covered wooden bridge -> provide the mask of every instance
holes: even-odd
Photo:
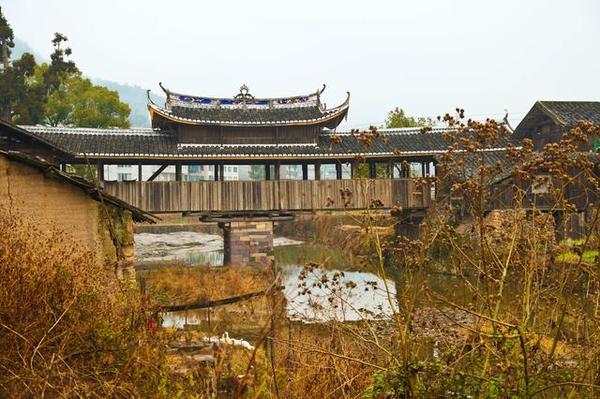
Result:
[[[373,208],[386,209],[397,207],[404,208],[426,208],[431,204],[432,188],[416,183],[415,179],[401,178],[396,179],[303,180],[239,181],[136,182],[104,182],[104,188],[106,192],[140,208],[153,213],[199,213],[222,212],[299,211],[337,210],[352,210]]]
[[[349,96],[338,106],[329,109],[321,100],[324,88],[306,95],[276,98],[255,98],[244,84],[233,98],[216,98],[175,93],[161,86],[167,97],[163,107],[149,101],[148,107],[153,128],[111,129],[3,125],[0,145],[7,149],[16,149],[38,155],[68,170],[95,176],[106,192],[149,212],[160,213],[213,214],[219,211],[233,216],[228,224],[220,218],[231,259],[253,260],[268,259],[272,253],[272,223],[264,215],[288,212],[330,210],[386,209],[421,210],[428,208],[435,194],[434,188],[418,183],[418,178],[435,174],[435,158],[446,151],[445,129],[434,128],[422,135],[420,128],[339,132],[335,129],[348,114]],[[261,218],[253,220],[251,215],[259,213]],[[130,171],[115,174],[113,169]]]
[[[153,128],[104,129],[34,126],[16,127],[5,141],[5,146],[26,147],[45,157],[50,157],[67,170],[78,164],[78,171],[93,170],[106,191],[149,212],[160,213],[202,213],[218,211],[311,211],[327,209],[408,208],[424,208],[429,206],[433,191],[416,183],[413,179],[434,174],[435,156],[445,151],[444,129],[434,129],[424,136],[418,128],[337,132],[335,129],[346,116],[349,109],[349,96],[338,106],[328,109],[321,100],[324,88],[306,95],[278,98],[258,98],[251,95],[245,85],[233,98],[215,98],[174,93],[162,86],[167,99],[163,107],[149,101],[148,107]],[[116,170],[126,170],[130,173],[112,173]]]

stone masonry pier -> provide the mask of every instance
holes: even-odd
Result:
[[[218,222],[218,226],[223,229],[224,247],[224,265],[261,265],[265,266],[269,265],[274,261],[273,242],[273,226],[274,222],[283,221],[288,221],[293,219],[293,215],[289,214],[258,214],[254,215],[242,214],[227,214],[225,215],[209,215],[201,217],[200,220],[204,222]]]

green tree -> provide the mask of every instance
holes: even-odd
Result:
[[[24,76],[22,93],[17,100],[12,106],[12,122],[19,124],[28,125],[42,124],[45,120],[45,110],[47,97],[46,92],[46,88],[44,82],[44,74],[48,67],[48,64],[36,65],[32,55],[31,57],[32,73],[29,73]]]
[[[434,125],[434,121],[430,118],[421,118],[423,117],[416,118],[406,115],[403,109],[396,107],[395,109],[389,112],[387,117],[385,121],[385,127],[388,128],[420,127],[426,126],[430,126]]]
[[[105,87],[93,85],[89,79],[82,77],[80,73],[73,73],[64,79],[56,90],[49,95],[46,106],[46,120],[51,126],[68,125],[80,127],[106,128],[111,127],[129,127],[128,117],[131,111],[128,105],[120,101],[118,93],[110,90]]]
[[[16,109],[20,104],[24,104],[29,96],[28,78],[33,75],[35,66],[35,61],[32,55],[28,53],[24,53],[20,59],[9,63],[0,72],[0,93],[3,93],[0,97],[0,114],[3,119],[8,120],[12,120],[16,113]]]
[[[0,114],[3,119],[10,120],[12,113],[12,106],[22,94],[24,87],[25,74],[32,71],[28,64],[29,58],[24,56],[23,62],[16,65],[11,65],[10,60],[11,49],[14,47],[14,36],[12,28],[3,14],[0,6],[0,43],[2,54],[2,68],[0,78],[0,92],[2,95],[0,98]]]
[[[251,180],[263,180],[266,178],[265,167],[267,166],[261,165],[251,165],[248,172],[249,178]]]
[[[60,33],[56,32],[52,42],[54,50],[50,57],[51,59],[49,66],[45,72],[44,79],[48,95],[59,88],[62,83],[69,75],[81,73],[73,61],[65,59],[72,54],[72,50],[67,47],[63,49],[63,45],[69,40],[66,36]]]
[[[2,61],[4,69],[8,68],[11,50],[14,46],[14,38],[13,31],[10,25],[4,16],[0,6],[0,45],[2,48]]]

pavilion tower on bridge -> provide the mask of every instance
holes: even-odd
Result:
[[[172,131],[177,135],[179,144],[302,144],[317,144],[322,128],[335,129],[347,114],[349,106],[349,92],[345,101],[337,107],[328,109],[320,100],[326,86],[312,94],[279,98],[257,98],[252,95],[246,85],[242,85],[238,94],[231,98],[215,98],[186,95],[172,92],[160,84],[166,95],[165,107],[160,107],[149,100],[149,109],[153,128],[167,129]]]

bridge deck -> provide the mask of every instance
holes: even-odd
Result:
[[[296,211],[309,211],[338,209],[355,210],[375,207],[387,209],[397,206],[404,208],[427,208],[431,201],[431,192],[428,186],[416,183],[414,179],[397,179],[310,180],[235,181],[145,182],[104,182],[105,191],[133,205],[149,212],[160,213],[179,212],[248,211],[271,211],[275,210]]]

